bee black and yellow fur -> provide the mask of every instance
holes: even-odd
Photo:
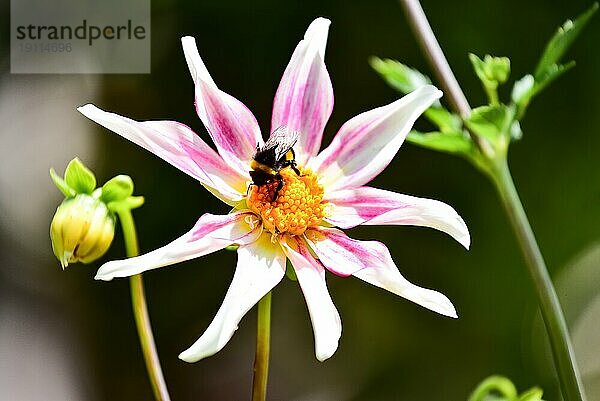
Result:
[[[280,174],[281,170],[288,167],[292,168],[297,175],[301,174],[297,167],[293,147],[297,141],[300,133],[290,130],[286,127],[278,127],[271,135],[264,146],[257,145],[256,153],[250,164],[252,170],[249,172],[253,185],[261,186],[277,182],[272,201],[277,199],[278,194],[284,184],[283,178]]]

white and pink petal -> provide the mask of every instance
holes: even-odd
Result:
[[[341,319],[328,291],[325,278],[325,270],[322,264],[312,256],[307,246],[299,236],[287,236],[282,239],[282,246],[293,267],[306,301],[313,328],[315,340],[315,354],[318,361],[323,361],[331,357],[337,349],[342,330]]]
[[[188,349],[180,354],[179,358],[187,362],[195,362],[218,352],[227,344],[237,329],[239,323],[245,314],[265,295],[280,282],[285,273],[286,259],[280,245],[271,241],[271,235],[265,232],[258,240],[250,244],[238,247],[238,260],[233,279],[220,308],[213,320],[201,337]]]
[[[182,38],[182,45],[188,66],[195,85],[195,97],[196,111],[209,133],[224,160],[241,174],[248,176],[248,165],[255,153],[257,145],[262,144],[263,140],[256,119],[250,110],[241,102],[218,88],[209,73],[198,52],[195,39],[189,36]]]
[[[308,230],[306,236],[310,241],[311,247],[317,255],[326,268],[331,269],[327,264],[354,263],[355,269],[354,276],[375,286],[380,287],[438,313],[451,317],[456,317],[456,311],[448,298],[441,293],[412,284],[401,275],[393,260],[387,247],[382,243],[375,241],[362,241],[351,239],[338,229],[321,227]],[[355,255],[355,258],[339,258],[337,263],[333,260],[323,260],[319,252],[319,242],[326,238],[344,244],[347,250]]]
[[[323,18],[317,18],[312,22],[307,30],[303,40],[298,44],[284,73],[274,99],[271,127],[272,131],[282,126],[300,132],[300,136],[295,148],[297,161],[301,165],[305,165],[309,158],[316,156],[320,148],[324,128],[332,112],[334,99],[332,84],[324,62],[324,56],[330,21]]]
[[[102,110],[91,104],[87,104],[78,108],[82,114],[99,124],[151,152],[199,181],[220,199],[229,204],[234,204],[242,199],[245,195],[246,180],[245,176],[232,169],[224,160],[186,125],[171,121],[149,121],[141,122],[122,116]]]
[[[263,231],[261,221],[250,211],[241,211],[225,215],[218,215],[206,214],[202,215],[193,228],[185,234],[167,245],[145,254],[136,257],[108,262],[102,265],[96,274],[95,279],[108,281],[116,278],[130,276],[154,269],[178,263],[200,257],[219,250],[233,244],[247,245],[256,241]]]
[[[452,207],[440,201],[401,194],[390,191],[365,186],[357,188],[339,190],[326,194],[326,199],[330,204],[329,209],[330,215],[325,219],[329,223],[341,228],[346,229],[361,225],[407,225],[429,227],[447,233],[468,249],[470,244],[470,237],[468,229],[464,221]]]
[[[320,175],[325,188],[330,191],[361,186],[367,183],[377,176],[390,162],[398,151],[408,133],[419,116],[434,102],[441,97],[442,92],[430,85],[425,85],[396,101],[388,105],[371,110],[354,117],[342,126],[328,147],[321,152],[308,166]]]

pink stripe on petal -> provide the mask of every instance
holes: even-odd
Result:
[[[298,164],[305,165],[309,158],[317,154],[321,144],[324,128],[331,114],[333,107],[333,90],[330,78],[324,63],[324,54],[330,21],[323,18],[319,18],[312,22],[307,31],[303,40],[298,44],[284,73],[274,99],[272,121],[271,127],[273,131],[281,126],[285,126],[301,133],[299,140],[295,148]]]
[[[331,228],[316,228],[305,231],[305,237],[308,243],[321,262],[328,270],[337,275],[342,276],[348,276],[353,274],[357,271],[369,267],[367,262],[368,256],[364,254],[364,249],[360,245],[360,241],[349,238],[343,231]]]
[[[178,263],[200,257],[224,248],[232,244],[246,245],[255,242],[262,232],[262,224],[254,224],[258,220],[252,212],[242,211],[226,215],[220,215],[204,214],[190,231],[172,242],[160,248],[140,256],[126,259],[108,262],[101,266],[96,275],[95,279],[108,281],[114,278],[130,276],[161,267]]]
[[[285,273],[286,258],[279,244],[271,242],[271,237],[270,233],[264,233],[257,241],[245,246],[241,246],[238,250],[238,260],[236,270],[230,286],[225,296],[224,300],[215,317],[209,326],[199,339],[188,349],[180,354],[179,358],[188,362],[194,362],[212,355],[221,350],[227,343],[237,329],[239,323],[245,314],[265,295],[280,282]]]
[[[393,260],[387,247],[382,243],[375,241],[359,241],[348,238],[340,230],[329,228],[312,229],[313,233],[307,233],[307,237],[312,235],[324,237],[338,238],[338,241],[344,241],[347,245],[348,250],[354,253],[355,258],[349,258],[349,263],[354,263],[362,268],[355,271],[353,275],[375,286],[382,288],[445,316],[456,317],[456,312],[451,302],[441,293],[412,284],[401,275]],[[323,264],[327,265],[318,252],[318,247],[311,247],[315,251]]]
[[[286,254],[293,266],[299,283],[306,301],[312,323],[315,340],[315,353],[318,360],[323,361],[331,357],[337,349],[342,330],[341,319],[328,291],[325,278],[325,271],[320,262],[314,259],[307,247],[299,237],[287,236],[281,240],[281,244]]]
[[[440,201],[406,195],[366,186],[353,189],[341,190],[326,194],[326,200],[331,203],[331,215],[325,220],[340,228],[351,228],[361,224],[368,225],[410,225],[434,228],[450,235],[468,249],[470,244],[470,237],[468,229],[464,221],[452,207]]]
[[[90,104],[77,108],[82,114],[101,125],[153,153],[189,175],[197,179],[213,193],[227,203],[233,204],[241,200],[245,195],[247,178],[229,167],[227,163],[186,125],[170,121],[152,121],[140,122],[112,113],[104,111]]]
[[[321,175],[323,184],[328,191],[356,187],[366,184],[380,173],[391,162],[417,118],[437,99],[443,94],[438,89],[430,85],[426,85],[390,104],[361,114],[351,119],[342,126],[329,146],[321,152],[309,166]]]
[[[196,112],[204,124],[215,144],[220,154],[226,162],[242,174],[247,174],[249,169],[249,162],[255,154],[257,144],[263,143],[258,124],[254,116],[246,106],[238,100],[218,88],[210,76],[198,52],[194,38],[184,36],[182,43],[189,69],[196,86],[195,94]]]

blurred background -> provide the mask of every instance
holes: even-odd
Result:
[[[48,231],[53,212],[62,198],[47,174],[51,166],[61,173],[69,160],[77,155],[97,174],[100,183],[119,173],[130,174],[147,203],[135,212],[142,252],[159,247],[188,230],[202,212],[223,213],[228,209],[195,181],[149,153],[86,119],[74,109],[88,102],[136,119],[171,119],[186,123],[206,139],[207,135],[193,108],[193,85],[178,41],[182,35],[195,35],[201,55],[218,85],[251,107],[265,133],[269,126],[271,101],[289,57],[310,22],[319,15],[332,19],[326,58],[335,93],[335,108],[324,137],[326,145],[343,122],[361,112],[393,101],[398,97],[371,69],[366,61],[370,55],[394,58],[430,74],[396,1],[305,0],[301,1],[152,1],[152,73],[148,75],[11,75],[8,54],[10,10],[7,0],[0,4],[0,72],[0,400],[151,400],[151,394],[133,321],[127,281],[97,282],[92,279],[100,263],[70,266],[64,273],[52,253]],[[274,290],[269,398],[273,400],[321,401],[338,400],[464,400],[479,381],[493,373],[511,377],[521,390],[538,384],[546,390],[545,400],[559,400],[554,373],[525,265],[491,183],[463,160],[405,145],[374,185],[409,194],[442,200],[454,206],[467,222],[473,239],[469,253],[446,235],[428,229],[408,227],[370,227],[351,230],[352,237],[384,240],[405,277],[418,284],[443,291],[454,303],[461,318],[450,320],[352,278],[328,277],[329,288],[342,317],[344,330],[337,354],[322,364],[315,359],[312,331],[304,300],[296,283],[286,280]],[[510,161],[516,184],[564,304],[590,400],[600,400],[600,177],[600,89],[599,20],[596,16],[567,56],[578,65],[535,100],[523,125],[524,138],[511,148]],[[217,355],[192,365],[176,359],[203,331],[215,315],[233,274],[236,253],[226,251],[143,275],[158,349],[173,400],[249,400],[254,349],[255,311],[250,312],[229,344]],[[469,63],[467,52],[511,57],[513,79],[532,71],[545,43],[557,26],[590,6],[590,1],[489,0],[449,2],[423,1],[423,6],[454,71],[473,106],[486,100]],[[124,257],[120,232],[104,260]],[[510,84],[501,93],[508,97]]]

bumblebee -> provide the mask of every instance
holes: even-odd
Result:
[[[284,184],[284,180],[280,173],[282,169],[289,167],[300,177],[300,172],[297,167],[293,147],[299,139],[299,132],[291,130],[286,127],[282,126],[273,131],[264,146],[257,145],[256,153],[249,166],[253,169],[249,173],[252,180],[252,185],[261,186],[277,182],[272,201],[277,199],[279,192]]]

